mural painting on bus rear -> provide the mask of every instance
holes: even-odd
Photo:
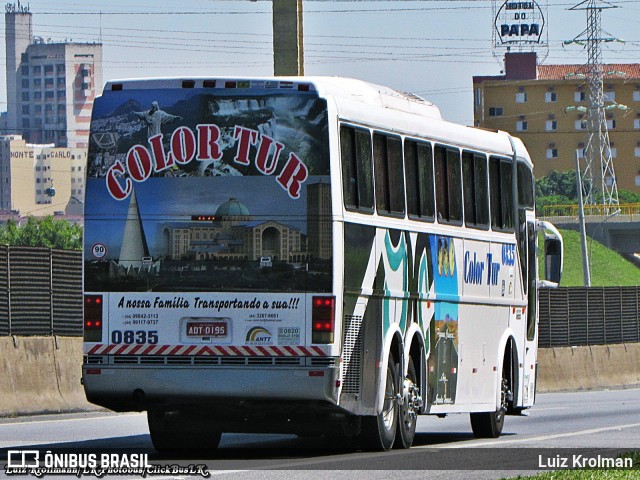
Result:
[[[458,307],[459,293],[458,270],[456,264],[455,239],[444,236],[435,235],[430,238],[433,264],[434,286],[437,300],[435,304],[435,318],[430,324],[430,349],[428,382],[429,386],[429,399],[431,404],[455,404],[458,364]]]

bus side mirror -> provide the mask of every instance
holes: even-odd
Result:
[[[563,240],[561,235],[557,229],[550,223],[545,221],[538,221],[538,227],[544,231],[544,257],[545,273],[544,280],[539,282],[541,287],[557,287],[561,281],[563,266]]]

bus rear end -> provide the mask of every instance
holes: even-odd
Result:
[[[177,443],[198,445],[202,440],[216,445],[221,431],[285,431],[297,415],[308,417],[310,410],[320,418],[335,416],[339,384],[333,291],[332,226],[327,102],[319,97],[312,84],[278,80],[163,79],[111,82],[94,105],[90,139],[85,208],[84,291],[84,350],[83,381],[89,401],[117,411],[148,410],[152,438],[157,448],[169,448]]]

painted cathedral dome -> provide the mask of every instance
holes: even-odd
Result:
[[[250,214],[248,209],[245,205],[241,203],[235,198],[231,198],[219,206],[215,214],[217,216],[224,217],[224,216],[228,217],[249,216]]]

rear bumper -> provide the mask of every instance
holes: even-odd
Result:
[[[246,401],[272,401],[279,400],[299,402],[320,402],[336,405],[338,400],[338,386],[339,372],[337,367],[298,366],[294,367],[274,366],[208,366],[96,365],[84,364],[82,377],[86,395],[90,402],[118,411],[138,411],[156,408],[167,408],[198,404],[235,403]]]

